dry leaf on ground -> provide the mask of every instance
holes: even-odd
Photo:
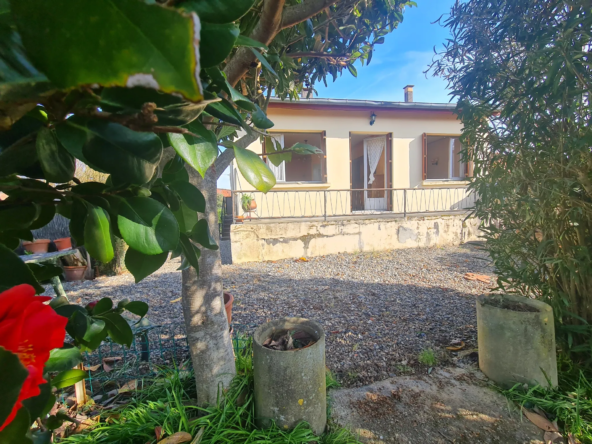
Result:
[[[96,364],[98,365],[90,366],[85,366],[82,368],[86,371],[97,371],[101,366],[101,364]]]
[[[308,259],[304,257],[301,257],[297,259],[296,258],[295,262],[306,262],[310,261]]]
[[[558,432],[557,428],[546,418],[536,413],[525,408],[522,409],[525,416],[534,424],[541,429],[550,432]]]
[[[461,341],[460,344],[456,345],[453,345],[446,347],[447,350],[452,351],[457,351],[462,350],[465,346],[466,345],[465,342]]]
[[[161,439],[163,434],[163,430],[161,426],[156,426],[154,430],[156,438],[157,441]]]
[[[174,303],[178,302],[182,300],[182,297],[178,297],[180,298],[177,298],[173,300],[170,301],[171,304]]]
[[[544,440],[545,444],[556,444],[563,443],[563,437],[560,433],[548,431],[544,433]]]
[[[102,363],[103,361],[103,368],[105,372],[111,372],[113,369],[111,365],[118,361],[120,361],[123,359],[120,357],[105,357],[107,358],[103,358]]]
[[[118,393],[122,393],[131,391],[135,391],[137,388],[137,380],[133,380],[126,382],[120,389],[119,387]]]
[[[463,278],[467,280],[478,281],[488,284],[490,283],[491,277],[487,275],[478,274],[474,273],[466,273]]]
[[[188,433],[186,432],[178,432],[160,441],[158,441],[158,444],[179,444],[189,442],[192,440],[192,436]]]

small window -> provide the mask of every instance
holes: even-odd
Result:
[[[464,180],[469,174],[469,169],[461,159],[460,153],[463,149],[458,136],[444,135],[437,135],[423,134],[423,180]]]
[[[326,182],[326,162],[325,139],[324,133],[320,132],[312,133],[274,133],[270,135],[284,148],[289,148],[298,143],[302,143],[314,146],[322,150],[324,155],[303,155],[293,154],[291,162],[283,162],[278,166],[273,165],[267,158],[267,164],[275,175],[277,182],[314,182],[319,183]]]

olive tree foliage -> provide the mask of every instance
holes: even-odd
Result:
[[[592,81],[590,44],[592,29],[592,12],[589,2],[581,0],[493,0],[470,0],[457,3],[443,23],[451,31],[452,37],[435,59],[431,70],[447,79],[453,95],[458,99],[457,112],[464,125],[465,160],[474,161],[475,173],[470,188],[479,196],[473,214],[482,219],[487,248],[495,264],[499,288],[544,300],[553,305],[560,331],[572,352],[591,353],[592,291],[592,138],[590,96]]]
[[[9,197],[0,202],[0,289],[28,281],[41,291],[33,269],[24,265],[13,251],[21,239],[32,240],[32,230],[45,226],[57,213],[69,219],[71,236],[96,259],[106,264],[114,258],[114,241],[126,243],[125,265],[138,282],[156,271],[170,258],[180,257],[183,274],[183,307],[188,339],[198,382],[198,403],[216,402],[220,385],[226,385],[234,372],[232,349],[223,305],[220,257],[217,243],[216,180],[234,158],[243,176],[257,189],[266,193],[275,183],[275,177],[259,155],[245,148],[274,126],[265,114],[271,95],[295,99],[304,86],[313,88],[318,81],[335,80],[344,70],[356,76],[355,62],[370,63],[373,49],[400,23],[404,7],[415,3],[399,0],[71,0],[0,0],[0,190]],[[316,155],[318,149],[300,144],[268,154],[274,164],[291,158],[292,153]],[[75,171],[79,161],[108,178],[88,181]]]

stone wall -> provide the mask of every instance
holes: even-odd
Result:
[[[231,225],[232,263],[274,260],[289,258],[309,257],[348,252],[350,253],[421,247],[458,245],[464,242],[479,240],[479,221],[473,218],[465,220],[466,215],[413,216],[394,218],[368,219],[346,219],[323,221],[313,220],[250,222]]]

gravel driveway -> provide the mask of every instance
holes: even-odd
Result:
[[[489,286],[480,282],[464,280],[463,275],[468,272],[492,275],[487,255],[476,246],[464,245],[459,247],[397,250],[386,252],[335,255],[313,258],[307,261],[284,260],[271,262],[223,266],[225,289],[235,296],[233,315],[237,330],[248,330],[269,319],[285,316],[302,316],[320,321],[327,333],[327,365],[346,386],[358,386],[423,368],[418,362],[418,355],[424,349],[433,348],[441,365],[457,359],[444,348],[457,340],[465,342],[465,351],[476,347],[475,297],[486,292]],[[64,287],[71,300],[85,303],[108,295],[116,300],[126,298],[146,301],[150,306],[149,316],[152,321],[164,324],[179,335],[184,334],[180,300],[181,282],[178,259],[166,263],[158,272],[136,285],[129,274],[113,277],[103,277],[82,283],[65,283]],[[49,285],[47,294],[54,293]]]

